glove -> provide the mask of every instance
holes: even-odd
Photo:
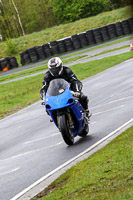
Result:
[[[73,96],[78,98],[82,95],[81,94],[80,92],[74,92]]]
[[[45,95],[43,88],[40,90],[40,96],[42,100],[44,99]]]

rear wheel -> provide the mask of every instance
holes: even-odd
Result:
[[[64,140],[67,145],[72,145],[74,142],[73,129],[70,128],[68,119],[67,115],[63,114],[59,116],[58,119],[60,129],[62,136]]]

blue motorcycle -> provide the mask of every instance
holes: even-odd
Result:
[[[45,97],[45,106],[46,110],[49,114],[51,116],[52,120],[55,124],[61,133],[64,140],[67,145],[72,145],[74,142],[74,137],[79,136],[83,137],[87,135],[89,131],[88,119],[87,118],[83,108],[78,99],[74,97],[75,92],[70,91],[70,84],[66,81],[63,79],[58,78],[51,81]]]

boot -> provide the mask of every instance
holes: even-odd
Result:
[[[89,110],[90,109],[85,109],[86,115],[86,116],[88,119],[89,120],[92,115]]]

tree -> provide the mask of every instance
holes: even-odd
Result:
[[[16,37],[20,36],[18,29],[18,25],[15,17],[13,13],[13,10],[10,2],[8,1],[10,0],[1,0],[0,3],[0,21],[1,19],[0,27],[0,31],[2,34],[5,41],[7,38]]]
[[[15,2],[14,4],[14,0],[10,0],[11,2],[12,3],[17,15],[19,24],[21,28],[23,35],[25,35],[24,29],[22,24],[20,16],[17,8]]]
[[[95,15],[103,11],[104,10],[103,1],[101,0],[66,0],[61,0],[63,1],[57,0],[53,0],[53,12],[56,19],[57,17],[57,22],[59,23],[63,23],[70,22],[83,18],[84,18]]]

